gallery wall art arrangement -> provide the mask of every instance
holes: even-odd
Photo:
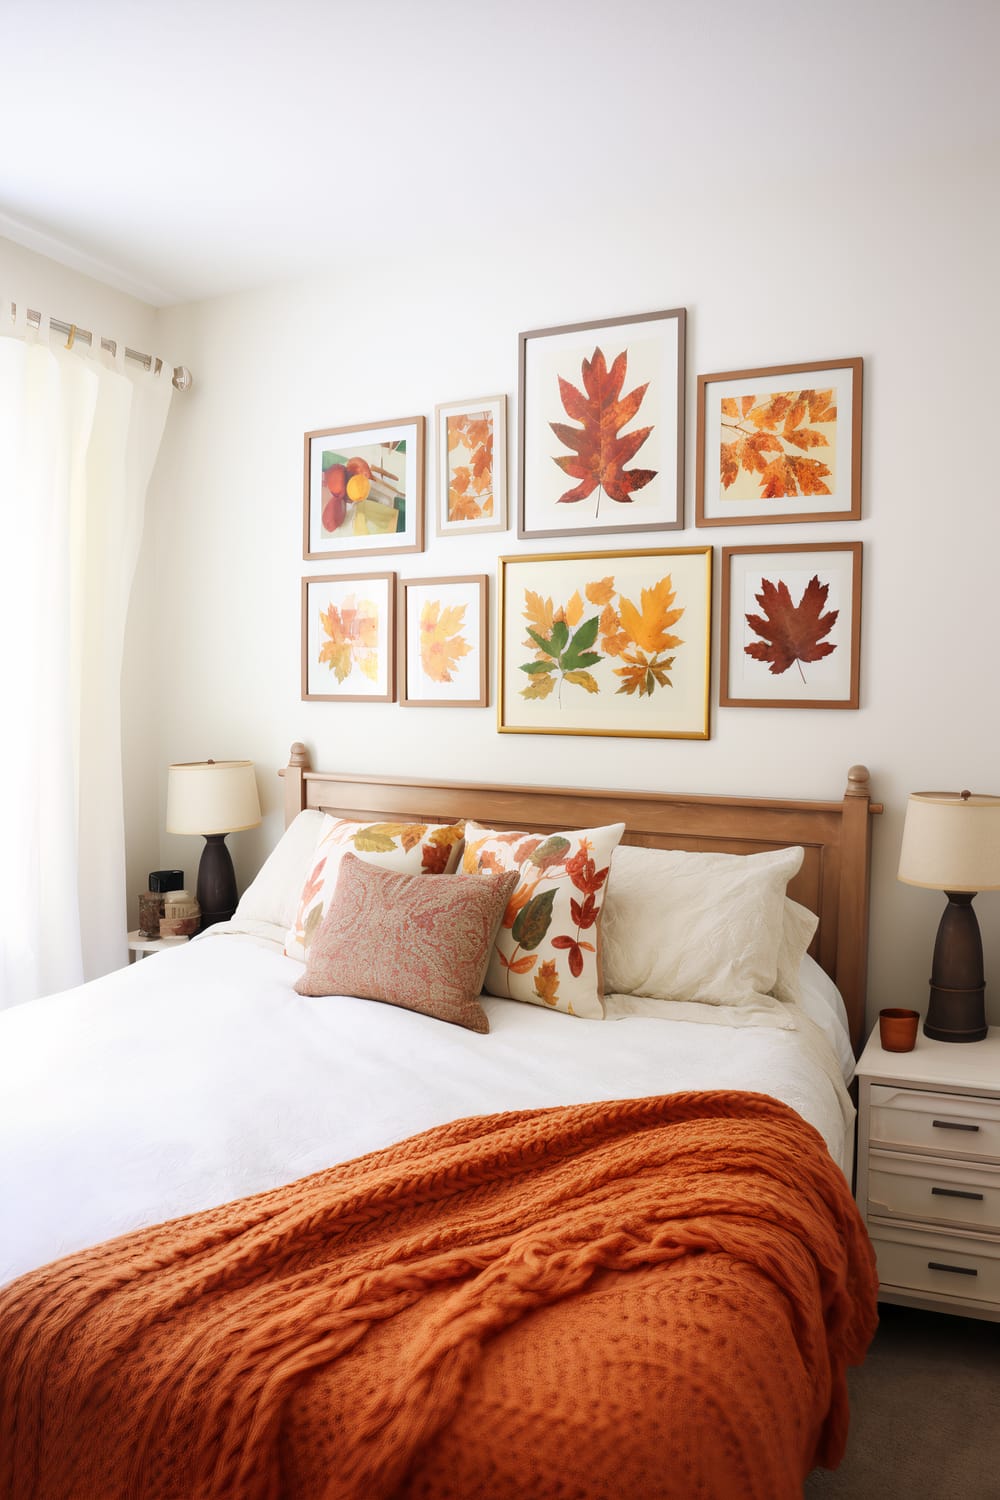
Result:
[[[497,553],[497,573],[424,577],[352,570],[301,579],[301,684],[306,701],[397,702],[403,707],[489,707],[492,593],[496,592],[497,730],[502,733],[707,739],[710,735],[714,552],[710,545],[580,552],[578,538],[684,529],[685,308],[535,329],[518,335],[516,540],[567,539],[570,547]],[[304,434],[303,560],[355,566],[369,555],[420,553],[429,522],[438,541],[509,530],[506,393],[434,404],[434,483],[425,482],[425,416],[333,426]],[[698,375],[694,527],[817,525],[860,520],[863,360],[855,356]],[[860,700],[862,542],[814,541],[721,547],[719,708],[857,709]]]

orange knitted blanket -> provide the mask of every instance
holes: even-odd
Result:
[[[371,1500],[375,1497],[631,1500],[796,1500],[810,1467],[839,1461],[847,1429],[845,1363],[861,1361],[876,1325],[873,1256],[846,1184],[817,1133],[790,1109],[762,1095],[716,1091],[463,1119],[285,1187],[123,1237],[24,1276],[0,1293],[0,1497],[4,1500],[279,1500]]]

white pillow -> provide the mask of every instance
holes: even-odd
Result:
[[[303,884],[313,861],[313,854],[320,839],[333,821],[328,815],[312,808],[300,812],[289,826],[240,900],[235,915],[236,920],[273,923],[286,931],[294,921]]]
[[[779,1000],[795,1004],[801,996],[801,973],[802,963],[819,923],[818,917],[809,909],[786,897],[784,905],[782,938],[779,949],[776,981],[772,992]]]
[[[805,851],[799,847],[747,856],[655,849],[620,844],[612,856],[602,932],[605,988],[608,993],[635,994],[661,999],[726,1004],[756,1001],[772,992],[778,975],[778,959],[783,937],[786,886],[801,866]]]

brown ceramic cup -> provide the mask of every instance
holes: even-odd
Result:
[[[905,1052],[913,1049],[916,1042],[919,1019],[919,1012],[907,1009],[890,1008],[879,1011],[879,1028],[881,1045],[884,1050],[896,1052]]]

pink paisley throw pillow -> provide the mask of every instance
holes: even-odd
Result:
[[[320,929],[309,948],[304,976],[294,985],[297,992],[307,996],[351,995],[378,1000],[482,1032],[489,1032],[488,1017],[478,1001],[498,926],[519,879],[517,873],[474,875],[414,875],[383,869],[347,852],[341,860],[334,897]]]

